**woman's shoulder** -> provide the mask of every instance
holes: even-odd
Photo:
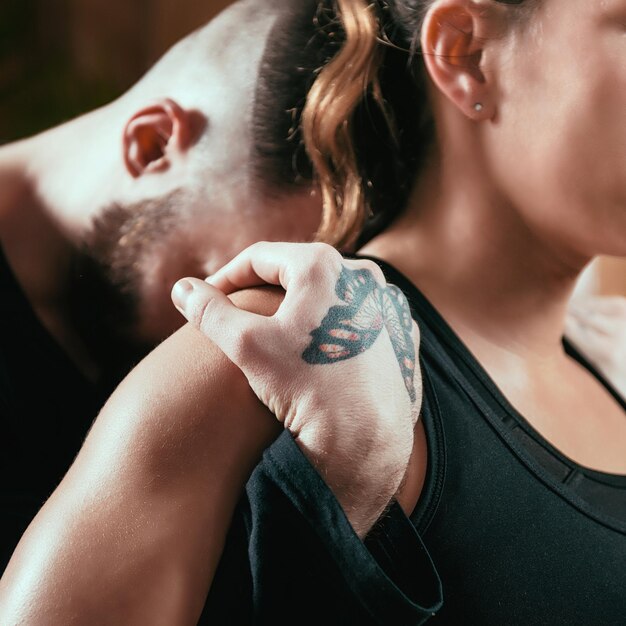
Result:
[[[214,342],[190,325],[186,325],[171,336],[146,357],[140,368],[145,368],[151,375],[159,378],[170,375],[172,371],[184,372],[189,376],[192,371],[204,373],[205,377],[205,387],[230,383],[239,388],[246,380],[240,369],[232,363]],[[255,314],[270,317],[277,311],[284,297],[284,290],[273,287],[260,287],[238,291],[228,296],[239,309]],[[195,376],[187,380],[195,380]]]
[[[110,398],[99,420],[100,424],[108,424],[111,432],[122,429],[125,438],[134,437],[141,441],[153,465],[162,457],[171,464],[174,449],[183,454],[201,454],[215,437],[216,429],[229,427],[257,434],[257,438],[268,445],[280,432],[278,423],[268,410],[257,398],[240,369],[229,360],[216,344],[190,325],[186,325],[172,335],[143,359],[126,378]],[[252,289],[233,294],[231,299],[239,307],[260,315],[272,315],[280,305],[283,293],[275,289]],[[153,423],[165,421],[167,428]]]

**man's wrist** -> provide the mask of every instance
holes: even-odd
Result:
[[[408,462],[403,455],[387,458],[383,452],[373,453],[366,456],[355,450],[353,454],[338,450],[337,446],[328,446],[332,451],[321,445],[319,438],[310,443],[308,437],[295,436],[294,439],[304,454],[323,479],[336,498],[357,535],[363,539],[388,508],[399,490],[404,479]],[[375,445],[369,448],[375,450]]]

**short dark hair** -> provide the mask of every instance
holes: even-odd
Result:
[[[303,184],[309,185],[313,176],[311,165],[303,146],[300,127],[300,119],[308,93],[315,79],[316,69],[323,66],[323,49],[314,21],[317,2],[313,0],[300,0],[285,7],[269,35],[262,60],[257,83],[253,115],[253,163],[257,180],[265,185],[288,190]]]

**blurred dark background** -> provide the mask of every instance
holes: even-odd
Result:
[[[129,87],[177,40],[204,23],[228,4],[230,0],[0,0],[0,142],[6,142],[33,134],[110,101]]]

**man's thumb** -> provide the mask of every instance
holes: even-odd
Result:
[[[216,344],[236,364],[242,363],[243,352],[251,349],[251,338],[255,336],[253,330],[258,316],[238,308],[219,290],[198,279],[192,278],[186,278],[177,282],[172,291],[172,299],[176,307],[188,321]]]

